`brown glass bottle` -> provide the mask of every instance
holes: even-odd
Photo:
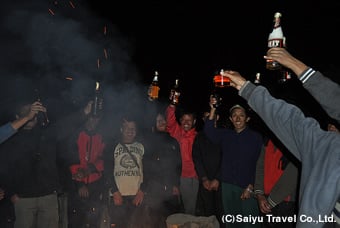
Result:
[[[159,88],[158,75],[158,71],[155,71],[152,83],[151,84],[148,91],[149,100],[153,101],[154,100],[158,99],[160,87]]]
[[[274,23],[272,32],[269,34],[268,41],[268,49],[275,47],[281,47],[286,48],[286,40],[283,34],[281,23],[281,20],[282,14],[278,12],[276,12],[274,16]],[[268,59],[266,61],[266,69],[271,70],[277,70],[281,69],[281,65],[276,61]]]
[[[39,123],[41,127],[47,127],[49,125],[50,121],[48,117],[47,112],[38,112],[37,117],[38,125]],[[37,101],[41,103],[42,103],[41,98],[39,92],[39,90],[38,89],[34,90],[36,91],[36,101]]]
[[[93,116],[97,116],[101,114],[103,103],[103,98],[100,89],[100,84],[97,80],[95,90],[95,94],[93,102],[92,114]]]
[[[171,104],[176,105],[179,103],[180,90],[179,89],[179,79],[177,79],[176,78],[175,83],[172,89],[171,88],[171,93],[170,98]]]

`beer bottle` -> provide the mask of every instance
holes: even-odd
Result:
[[[148,91],[149,100],[152,101],[158,99],[159,90],[160,90],[158,79],[158,71],[155,71],[153,79]]]
[[[97,80],[95,90],[94,102],[92,108],[92,115],[95,116],[99,115],[102,110],[103,103],[103,99],[100,89],[100,84]]]
[[[269,34],[268,41],[268,47],[269,49],[275,47],[286,47],[286,41],[284,36],[283,33],[281,25],[281,20],[282,14],[278,12],[276,12],[274,16],[274,23],[272,32]],[[266,62],[266,69],[271,70],[277,70],[281,69],[281,65],[276,61],[271,60],[267,59]]]
[[[280,77],[278,81],[280,83],[284,83],[289,80],[291,79],[291,71],[288,69],[283,67],[280,71],[280,75],[279,75]]]
[[[37,120],[41,127],[47,127],[49,125],[50,121],[48,117],[47,112],[38,112],[37,116]],[[38,89],[34,90],[36,91],[36,101],[37,101],[41,103],[42,103],[39,91]]]
[[[260,78],[261,74],[260,73],[256,73],[255,79],[254,82],[256,84],[260,84],[261,82]]]
[[[175,84],[171,90],[170,99],[171,104],[176,105],[179,103],[179,98],[180,94],[179,87],[179,79],[176,79],[175,82]]]

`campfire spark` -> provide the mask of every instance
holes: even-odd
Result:
[[[107,51],[104,47],[104,54],[106,60],[108,58]]]
[[[69,1],[69,5],[70,4],[72,8],[75,8],[74,3],[73,5],[72,1]]]
[[[50,9],[48,9],[52,16],[53,15],[54,17],[55,14],[52,9],[48,8]]]

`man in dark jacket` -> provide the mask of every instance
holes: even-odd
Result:
[[[5,151],[9,158],[8,161],[9,172],[11,173],[11,182],[9,187],[11,192],[16,193],[11,198],[14,203],[15,207],[16,218],[15,227],[18,228],[32,227],[37,228],[58,228],[58,210],[57,191],[59,187],[58,172],[57,168],[56,137],[55,124],[51,123],[46,127],[41,126],[36,116],[28,122],[20,129],[16,135],[12,137],[1,146],[1,150]],[[20,105],[17,112],[17,119],[25,116],[30,110],[32,103],[28,102]],[[42,110],[46,113],[46,108],[41,105]]]
[[[155,228],[166,227],[165,219],[171,214],[180,212],[180,194],[179,189],[181,170],[181,158],[179,145],[176,139],[170,136],[166,130],[167,124],[164,113],[158,113],[156,117],[156,123],[152,133],[147,139],[146,144],[146,152],[144,159],[146,177],[148,177],[148,183],[145,201],[147,207],[151,209],[150,213],[152,217],[153,224]]]
[[[219,145],[212,143],[210,139],[206,135],[203,130],[198,132],[195,138],[193,146],[193,159],[195,166],[196,171],[200,182],[197,200],[196,208],[198,216],[210,216],[215,215],[218,221],[222,222],[223,209],[221,187],[221,150]],[[209,112],[205,112],[203,116],[203,123],[209,114]],[[218,114],[215,120],[215,128],[218,120]]]

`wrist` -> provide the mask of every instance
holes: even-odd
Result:
[[[247,187],[246,190],[247,191],[250,193],[253,193],[253,190],[251,188]]]

